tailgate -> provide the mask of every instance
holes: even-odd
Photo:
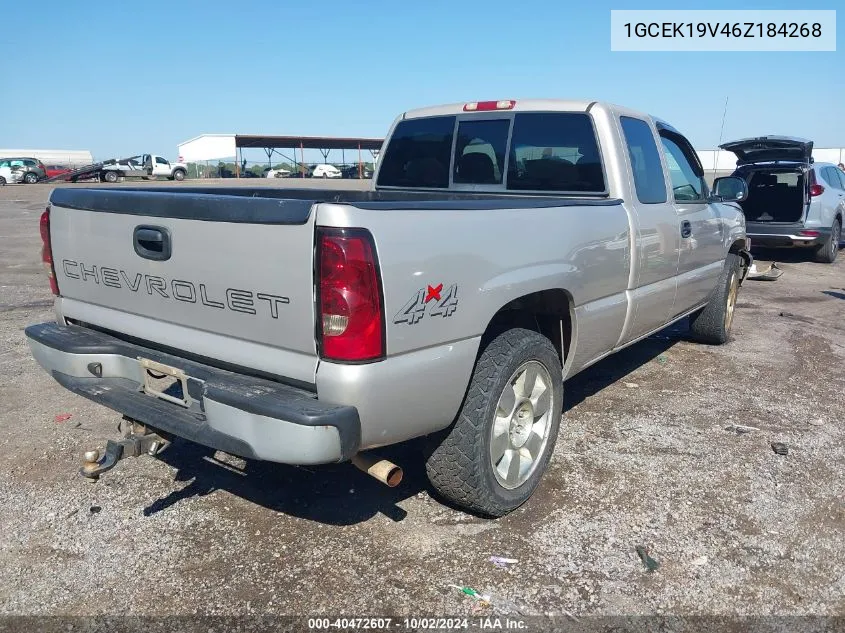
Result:
[[[313,291],[313,218],[311,201],[186,192],[156,192],[139,190],[71,189],[56,189],[51,196],[50,228],[56,273],[61,297],[57,308],[63,316],[199,356],[313,384],[317,365]]]

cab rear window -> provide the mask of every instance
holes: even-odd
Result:
[[[584,113],[518,113],[514,118],[507,183],[507,189],[564,192],[602,193],[606,189],[601,161],[595,134],[590,117]]]
[[[377,184],[381,186],[435,188],[449,188],[449,173],[452,143],[456,117],[451,116],[404,120],[396,126],[386,149],[380,169]]]
[[[450,182],[457,187],[487,185],[492,189],[532,192],[583,193],[606,193],[606,184],[596,137],[591,118],[585,113],[568,113],[528,112],[505,116],[463,116],[458,122],[456,139],[456,116],[444,116],[404,120],[397,124],[383,156],[377,186],[417,188],[449,188]]]

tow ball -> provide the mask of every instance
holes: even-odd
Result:
[[[170,444],[170,440],[156,433],[152,432],[143,425],[132,420],[124,419],[125,422],[129,422],[128,430],[120,441],[108,440],[103,455],[96,449],[84,452],[83,464],[80,470],[82,476],[91,481],[96,481],[104,473],[114,468],[118,461],[131,457],[137,457],[145,454],[154,456],[165,450]]]

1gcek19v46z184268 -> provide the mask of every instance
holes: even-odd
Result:
[[[551,459],[561,421],[565,380],[599,360],[687,316],[694,336],[709,345],[728,342],[739,288],[751,263],[740,203],[748,193],[743,178],[718,179],[709,191],[693,147],[677,129],[654,117],[610,104],[582,101],[508,100],[447,105],[404,112],[390,127],[370,191],[247,188],[113,189],[56,188],[40,223],[57,319],[25,330],[34,357],[63,387],[123,414],[130,424],[126,436],[87,456],[82,473],[96,478],[125,456],[160,453],[175,436],[245,458],[300,465],[349,461],[391,486],[400,482],[402,469],[372,450],[418,437],[431,484],[447,500],[481,516],[502,516],[529,500]]]

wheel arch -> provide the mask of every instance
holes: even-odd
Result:
[[[553,344],[563,365],[569,357],[573,342],[575,317],[573,296],[567,290],[559,288],[550,288],[525,294],[510,300],[496,311],[488,322],[483,334],[480,349],[484,348],[488,342],[506,330],[516,327],[521,327],[535,331],[547,337]]]
[[[737,255],[743,260],[743,273],[741,277],[741,281],[744,279],[753,262],[753,257],[747,248],[747,242],[745,238],[741,238],[733,241],[729,248],[728,253]]]

